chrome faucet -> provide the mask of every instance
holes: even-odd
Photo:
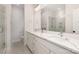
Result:
[[[60,35],[62,38],[63,36],[63,32],[61,30]]]
[[[47,29],[45,28],[41,28],[42,32],[44,32],[42,31]]]

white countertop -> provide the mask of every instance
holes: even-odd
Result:
[[[60,37],[59,33],[60,35],[60,32],[50,32],[52,31],[43,32],[43,33],[39,31],[36,32],[32,31],[29,33],[31,33],[41,38],[49,41],[53,43],[55,43],[63,47],[72,51],[72,52],[79,53],[79,35],[77,34],[63,33],[63,37]],[[27,32],[29,32],[28,30]],[[66,38],[68,39],[65,39]]]

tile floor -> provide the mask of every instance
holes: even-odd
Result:
[[[28,48],[23,45],[25,44],[21,41],[19,42],[17,42],[13,44],[11,49],[10,54],[31,54]]]
[[[4,48],[0,48],[0,54],[4,54],[3,53]]]
[[[5,47],[5,45],[1,46],[3,47],[0,47],[0,54],[3,54]]]

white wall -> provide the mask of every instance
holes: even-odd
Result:
[[[41,30],[41,10],[37,11],[35,11],[34,14],[34,20],[33,23],[34,21],[33,27],[34,25],[34,30]]]
[[[5,43],[5,30],[4,32],[5,28],[4,29],[5,25],[4,27],[5,23],[5,15],[4,17],[5,13],[5,7],[2,5],[0,5],[0,48],[2,48],[4,43]]]
[[[23,36],[24,32],[24,10],[22,6],[20,5],[12,5],[12,14],[11,27],[11,38],[12,42],[20,41],[22,36]]]
[[[5,6],[6,9],[4,10],[6,10],[5,15],[5,40],[6,48],[5,46],[7,54],[10,50],[11,48],[11,6],[12,5],[8,4],[6,5]]]
[[[79,8],[79,5],[77,4],[68,4],[66,5],[65,6],[65,31],[69,33],[69,32],[72,33],[73,31],[73,10]]]
[[[76,31],[74,32],[79,34],[79,8],[78,8],[74,10],[73,11],[73,31]]]
[[[34,9],[32,5],[33,4],[26,4],[25,7],[25,31],[33,31],[34,30],[33,27],[33,23],[34,13]]]

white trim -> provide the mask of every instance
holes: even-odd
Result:
[[[5,47],[6,53],[10,51],[11,47],[11,6],[12,5],[8,4],[6,5],[5,6],[5,11],[6,9],[5,16],[5,44],[6,46]]]

